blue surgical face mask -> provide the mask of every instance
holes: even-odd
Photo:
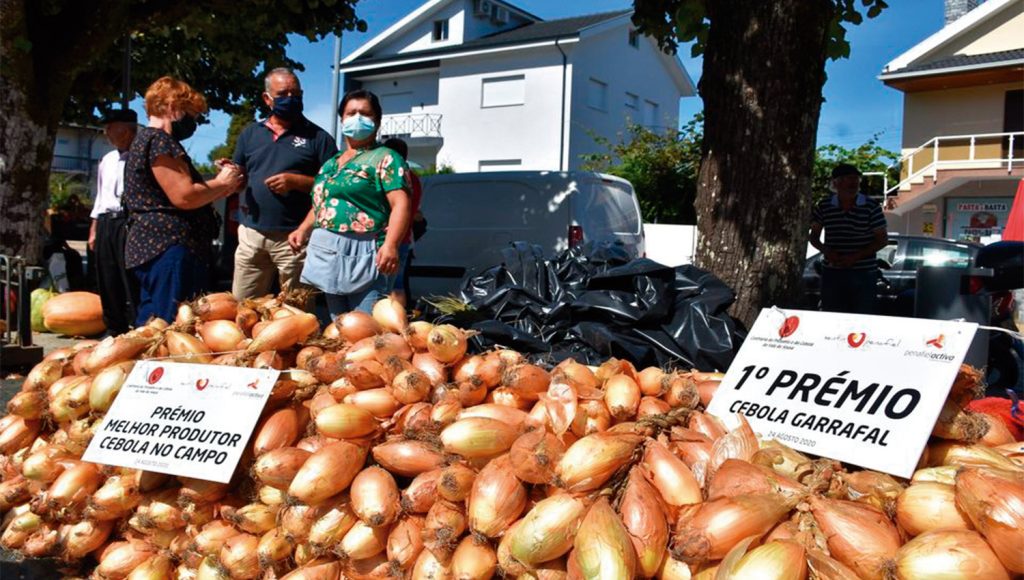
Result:
[[[273,98],[272,114],[286,121],[293,121],[301,118],[303,110],[303,105],[302,96],[282,96]]]
[[[372,118],[357,113],[344,119],[342,123],[342,134],[347,137],[356,141],[363,141],[370,137],[376,129],[376,125]]]

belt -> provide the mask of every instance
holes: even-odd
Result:
[[[123,210],[117,210],[113,211],[109,211],[104,213],[99,216],[100,218],[111,219],[121,219],[127,217],[127,212]]]

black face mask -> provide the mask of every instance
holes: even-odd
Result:
[[[286,121],[294,121],[301,118],[303,110],[303,102],[301,96],[284,96],[280,97],[275,97],[273,101],[272,114]]]
[[[171,126],[171,136],[179,142],[188,139],[195,133],[197,126],[197,122],[195,118],[187,114],[181,119],[176,121],[172,121]]]

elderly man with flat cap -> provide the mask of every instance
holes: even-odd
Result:
[[[138,294],[137,281],[126,271],[124,252],[127,233],[127,215],[122,204],[125,164],[129,149],[137,131],[137,114],[129,109],[110,111],[103,119],[105,137],[116,148],[103,156],[99,163],[97,195],[91,214],[92,219],[88,242],[96,260],[97,285],[102,305],[104,321],[111,335],[127,332],[134,321]]]
[[[812,213],[810,243],[824,255],[821,283],[821,310],[859,314],[875,314],[877,310],[877,284],[880,274],[876,253],[888,244],[886,220],[878,203],[859,191],[861,172],[853,165],[841,163],[832,170],[832,184],[835,194],[816,205]],[[825,233],[824,241],[820,238],[823,229]]]

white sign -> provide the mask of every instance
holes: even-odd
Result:
[[[741,413],[760,436],[781,442],[798,450],[905,477],[911,477],[978,326],[973,323],[804,311],[764,309],[759,316],[707,409],[734,428]]]
[[[203,364],[170,363],[159,361],[140,361],[134,367],[86,450],[83,460],[99,464],[112,465],[225,483],[229,481],[280,372],[272,369],[255,369]]]

